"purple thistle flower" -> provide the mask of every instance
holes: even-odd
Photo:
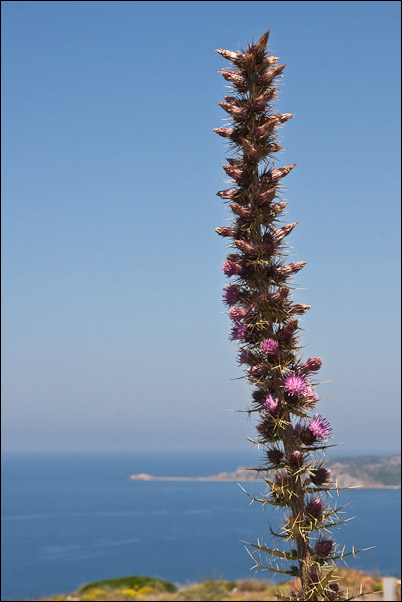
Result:
[[[242,266],[238,264],[235,262],[228,260],[227,260],[223,263],[222,267],[222,271],[229,277],[240,274],[242,270]]]
[[[229,285],[223,289],[223,299],[226,304],[230,306],[231,306],[235,305],[238,301],[239,300],[240,292],[238,288],[234,285]]]
[[[248,350],[245,350],[241,351],[238,357],[238,361],[240,365],[245,364],[250,364],[251,362],[251,357],[250,352],[246,351]]]
[[[299,398],[305,391],[307,387],[307,383],[303,377],[297,374],[292,374],[285,378],[284,385],[284,389],[287,394],[291,397],[295,398]]]
[[[325,557],[329,555],[332,551],[333,549],[333,541],[330,539],[320,539],[316,544],[314,550],[315,554],[318,556]]]
[[[308,385],[304,393],[305,398],[306,402],[311,408],[315,406],[317,402],[317,395],[311,385]]]
[[[234,306],[229,309],[228,314],[230,318],[234,321],[238,321],[245,317],[246,313],[245,310],[237,306]]]
[[[260,346],[261,351],[267,355],[268,356],[273,356],[277,354],[278,348],[278,342],[270,338],[268,339],[263,340]]]
[[[306,513],[316,519],[318,519],[322,516],[323,512],[323,509],[322,500],[318,497],[313,499],[306,505]]]
[[[246,333],[247,328],[245,324],[241,322],[236,322],[232,328],[230,336],[231,340],[236,340],[243,341]]]
[[[265,400],[263,405],[273,417],[278,417],[282,415],[283,411],[283,409],[279,399],[278,398],[274,398],[272,395],[268,395]]]
[[[275,448],[268,450],[267,455],[268,459],[271,463],[272,464],[276,466],[280,464],[283,460],[284,455],[283,452],[276,448]]]
[[[304,365],[301,368],[302,375],[303,374],[309,374],[309,373],[318,371],[321,368],[322,364],[322,359],[318,357],[310,357],[312,358],[308,358]]]
[[[292,468],[299,468],[303,466],[304,460],[304,456],[302,452],[297,450],[294,450],[289,456],[288,462],[289,464]]]
[[[311,470],[310,478],[313,484],[314,484],[319,487],[328,482],[330,478],[331,472],[330,470],[322,466],[319,467]]]
[[[314,434],[317,439],[327,440],[332,432],[332,429],[328,421],[320,415],[316,413],[311,421],[308,427],[310,431]]]

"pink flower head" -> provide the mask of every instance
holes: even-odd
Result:
[[[223,289],[223,299],[226,304],[230,306],[234,305],[238,302],[239,298],[239,288],[234,285],[229,285]]]
[[[324,440],[328,439],[332,429],[328,421],[320,415],[316,413],[311,421],[308,428],[313,434],[316,438]]]
[[[222,267],[222,271],[229,277],[231,276],[240,274],[240,273],[242,269],[241,265],[237,264],[238,263],[228,260],[227,260],[223,263]]]
[[[274,398],[272,395],[268,395],[265,399],[265,400],[263,404],[264,406],[273,417],[278,417],[282,414],[283,410],[282,406],[278,398]]]
[[[278,350],[278,342],[273,339],[268,338],[270,339],[267,339],[263,340],[260,346],[261,351],[267,355],[268,356],[275,356]]]
[[[304,456],[302,452],[297,450],[294,450],[290,455],[288,460],[289,464],[292,468],[299,468],[303,466],[304,460]]]
[[[244,340],[247,328],[245,324],[240,322],[236,322],[233,327],[231,331],[231,335],[230,336],[231,340],[237,340],[241,341]]]
[[[305,379],[301,376],[297,374],[291,374],[285,379],[284,384],[284,389],[287,394],[293,398],[297,398],[304,394],[306,390],[307,386]]]
[[[228,312],[229,317],[234,321],[238,321],[242,319],[246,314],[245,310],[237,306],[232,306]]]
[[[288,484],[288,479],[287,475],[279,473],[275,477],[275,484],[279,487],[286,487]]]
[[[310,357],[312,358],[308,358],[304,365],[302,366],[301,370],[303,374],[307,374],[309,373],[318,371],[321,368],[322,364],[322,359],[318,357]]]
[[[316,519],[318,519],[322,516],[323,512],[323,506],[322,501],[318,496],[317,498],[313,498],[306,506],[306,513]]]
[[[306,401],[306,402],[310,407],[314,407],[316,405],[317,401],[317,395],[311,385],[308,385],[305,390],[304,394]]]

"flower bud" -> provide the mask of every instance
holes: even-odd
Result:
[[[288,120],[294,117],[294,115],[289,113],[284,114],[270,115],[262,125],[256,128],[255,133],[256,137],[260,139],[264,139],[269,137],[273,133],[275,128],[280,125],[284,123]]]
[[[258,207],[263,208],[269,206],[274,198],[276,194],[276,186],[258,194],[255,198],[255,203]]]
[[[215,51],[225,58],[225,59],[229,60],[235,64],[240,65],[244,59],[244,55],[243,53],[235,52],[223,49],[216,49]]]
[[[271,448],[267,453],[268,460],[269,460],[272,465],[276,466],[282,463],[284,456],[283,452],[276,448]]]
[[[242,106],[232,103],[227,103],[219,102],[218,105],[222,108],[235,119],[240,122],[244,121],[249,116],[249,111],[247,107]]]
[[[222,268],[222,272],[229,277],[240,274],[242,270],[242,266],[232,261],[228,260],[227,260],[223,263]]]
[[[267,417],[256,427],[259,432],[265,439],[269,440],[273,438],[275,433],[275,424],[272,418],[271,417]]]
[[[328,482],[330,478],[331,472],[330,470],[322,466],[320,466],[310,471],[310,479],[318,488]]]
[[[245,138],[242,138],[241,141],[243,152],[244,159],[246,163],[258,162],[260,158],[260,154],[259,152],[250,141]]]
[[[276,244],[278,244],[284,238],[291,233],[294,228],[298,223],[299,222],[293,222],[295,223],[288,224],[282,227],[275,230],[272,234],[273,239]],[[297,262],[297,264],[303,264],[303,262]],[[302,266],[298,268],[301,269]],[[306,263],[305,261],[304,264]]]
[[[244,317],[246,313],[245,310],[237,306],[234,306],[229,309],[228,314],[230,318],[234,321],[239,321]]]
[[[265,365],[261,364],[256,364],[258,365],[249,366],[249,368],[247,368],[247,371],[250,376],[255,378],[259,378],[266,375],[267,369]]]
[[[220,236],[227,237],[231,237],[236,235],[237,233],[237,229],[233,227],[227,226],[223,226],[225,227],[219,227],[215,228],[215,230]]]
[[[257,257],[259,253],[258,247],[255,245],[242,240],[235,240],[234,243],[239,250],[243,252],[246,256],[253,257]]]
[[[302,315],[308,311],[310,308],[311,310],[311,305],[301,304],[295,304],[291,306],[290,310],[292,315]]]
[[[252,107],[255,112],[260,113],[264,111],[267,104],[276,97],[276,92],[275,88],[269,88],[255,99],[252,103]]]
[[[289,264],[277,267],[274,271],[275,277],[280,279],[289,277],[291,275],[296,273],[302,269],[306,265],[307,261],[300,261],[298,262],[293,262]],[[275,231],[278,232],[278,237],[282,236],[282,238],[288,234],[281,232],[279,234],[279,230],[289,229],[292,225],[290,231],[296,226],[297,222],[294,223],[279,229]]]
[[[230,306],[235,305],[239,300],[240,292],[237,286],[233,285],[232,285],[225,287],[223,291],[223,299],[226,304]]]
[[[276,66],[266,71],[262,74],[260,75],[259,79],[261,84],[264,85],[269,85],[272,81],[272,80],[280,75],[284,69],[286,65],[284,64],[282,65]]]
[[[322,557],[326,557],[330,555],[333,549],[333,541],[330,539],[320,539],[316,544],[314,550],[315,554],[318,556]]]
[[[233,189],[225,189],[227,190],[219,191],[216,195],[223,199],[233,199],[237,197],[238,195],[238,191]]]
[[[225,171],[229,176],[235,180],[237,184],[242,185],[246,184],[249,179],[249,175],[246,170],[242,169],[237,165],[227,165],[223,164],[222,166]]]
[[[304,365],[302,366],[300,371],[304,374],[309,374],[309,373],[318,371],[321,368],[322,364],[322,359],[319,357],[310,357],[312,358],[308,358]]]
[[[304,456],[302,452],[297,450],[294,450],[294,451],[290,453],[288,460],[289,466],[290,466],[297,469],[302,467],[304,462]]]
[[[235,135],[235,128],[221,127],[217,128],[213,128],[213,131],[217,133],[219,135],[225,138],[229,138],[233,140],[233,136]]]
[[[317,520],[321,518],[323,513],[323,506],[322,501],[318,496],[317,498],[313,498],[306,506],[306,514],[311,516],[312,517]]]
[[[246,91],[248,87],[247,81],[243,75],[239,72],[234,72],[226,69],[222,69],[219,73],[228,81],[236,87],[240,91]]]
[[[237,203],[233,203],[229,205],[231,206],[230,207],[235,214],[240,216],[242,219],[246,220],[250,220],[253,216],[251,208],[247,207],[244,206]]]
[[[274,217],[278,216],[279,214],[283,212],[287,205],[287,202],[283,201],[284,202],[278,202],[272,205],[270,209],[271,215]]]

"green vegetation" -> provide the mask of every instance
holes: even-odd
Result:
[[[278,600],[277,596],[289,596],[289,591],[298,586],[297,580],[276,585],[266,580],[249,579],[236,581],[208,580],[202,583],[185,586],[179,589],[170,583],[159,579],[137,576],[106,580],[86,584],[71,594],[46,598],[46,600],[61,601],[140,601],[174,602],[195,601],[228,601],[232,602],[249,601],[265,601]],[[359,592],[360,588],[368,594],[360,599],[364,600],[383,600],[380,593],[382,586],[382,578],[378,575],[370,575],[346,569],[336,571],[341,584],[351,595]]]
[[[176,586],[166,581],[160,579],[143,576],[127,576],[129,577],[124,577],[105,580],[85,584],[77,590],[77,594],[80,595],[85,593],[94,588],[117,590],[115,589],[134,588],[141,589],[139,588],[149,587],[158,592],[168,592],[172,593],[177,591]]]

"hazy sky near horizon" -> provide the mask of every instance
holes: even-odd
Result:
[[[278,157],[278,166],[297,161],[297,167],[286,179],[289,222],[299,222],[290,239],[296,259],[309,261],[298,277],[298,300],[313,307],[304,319],[306,355],[321,355],[323,361],[320,411],[334,424],[336,441],[347,441],[347,450],[397,450],[399,446],[400,401],[399,294],[400,2],[96,2],[3,2],[3,239],[3,443],[6,450],[241,449],[249,445],[242,438],[255,432],[246,414],[225,411],[246,408],[250,395],[236,362],[236,346],[228,341],[229,322],[221,302],[225,242],[213,232],[230,215],[215,193],[224,186],[225,143],[211,129],[223,125],[224,113],[217,105],[226,91],[219,71],[226,63],[213,49],[235,49],[271,29],[270,47],[286,65],[277,108],[297,115],[282,129],[284,151]]]

